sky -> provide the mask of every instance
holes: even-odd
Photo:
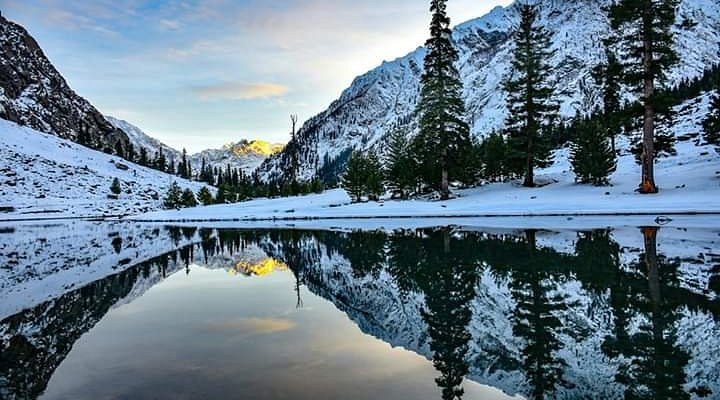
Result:
[[[188,0],[168,1],[146,0],[0,0],[0,9],[5,17],[26,27],[74,90],[89,100],[102,112],[128,121],[169,145],[195,152],[244,139],[259,139],[282,143],[289,139],[290,114],[298,114],[301,122],[324,110],[356,77],[389,60],[405,55],[423,43],[428,36],[429,0]],[[450,0],[447,6],[454,25],[483,15],[497,5],[509,5],[510,0]]]

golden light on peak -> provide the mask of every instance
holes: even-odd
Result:
[[[239,261],[230,271],[231,274],[242,274],[248,276],[265,276],[277,271],[284,271],[288,270],[288,266],[284,263],[272,258],[267,258],[254,264],[246,261]]]

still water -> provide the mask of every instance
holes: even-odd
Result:
[[[384,231],[219,229],[82,222],[53,225],[23,225],[0,229],[0,399],[371,399],[644,398],[649,399],[720,398],[720,229],[630,228],[576,232],[535,229],[431,228]]]

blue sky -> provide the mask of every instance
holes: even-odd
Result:
[[[427,34],[429,0],[191,0],[169,1],[127,0],[0,0],[0,9],[6,17],[26,27],[73,88],[103,112],[127,120],[170,145],[193,152],[245,138],[285,141],[289,138],[289,113],[297,113],[302,121],[325,109],[355,77],[388,60],[404,55],[424,42]],[[480,16],[496,5],[507,5],[510,0],[449,0],[449,12],[455,24]]]

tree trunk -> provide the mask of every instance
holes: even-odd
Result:
[[[533,166],[534,162],[533,157],[533,134],[528,133],[528,138],[526,158],[526,171],[523,186],[528,187],[534,187],[534,171]]]
[[[642,166],[642,178],[639,190],[641,194],[650,194],[657,193],[658,189],[655,183],[654,176],[654,160],[655,156],[654,141],[654,129],[655,111],[652,97],[654,96],[654,80],[652,72],[653,57],[652,44],[649,29],[646,28],[644,34],[643,68],[645,76],[644,81],[644,117],[641,160]],[[646,16],[645,19],[653,19],[652,15]],[[645,13],[651,13],[649,6]]]
[[[660,282],[657,258],[657,238],[658,228],[654,227],[646,227],[641,229],[644,239],[645,262],[647,270],[647,277],[649,285],[649,293],[653,304],[659,304],[661,299],[660,294]]]
[[[656,341],[662,342],[663,338],[664,326],[661,316],[662,306],[662,297],[659,267],[657,257],[657,238],[658,228],[654,227],[648,227],[641,229],[644,237],[645,257],[645,262],[647,270],[647,274],[649,294],[652,306],[653,335]]]
[[[447,149],[443,149],[441,153],[441,200],[449,200],[449,190],[448,167],[448,154]]]

